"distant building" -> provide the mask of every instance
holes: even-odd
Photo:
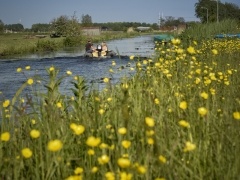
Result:
[[[94,34],[94,36],[102,34],[101,33],[100,27],[83,27],[82,30],[84,35],[91,36],[93,36]]]
[[[140,31],[144,31],[149,30],[152,28],[148,27],[138,27],[136,28]]]

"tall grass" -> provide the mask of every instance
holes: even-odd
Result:
[[[240,41],[225,41],[230,45],[234,42],[237,49],[233,51],[221,47],[221,43],[206,48],[202,45],[193,43],[192,48],[185,49],[183,44],[178,41],[174,41],[169,45],[156,44],[156,52],[152,58],[141,60],[131,55],[129,71],[135,70],[135,74],[130,78],[122,77],[121,82],[115,85],[108,78],[104,79],[106,86],[103,90],[97,91],[86,86],[84,79],[67,71],[65,76],[58,77],[59,70],[52,67],[46,67],[46,73],[49,79],[42,79],[41,76],[29,77],[15,96],[13,100],[2,99],[0,106],[2,119],[1,124],[0,158],[4,161],[0,162],[0,175],[2,179],[105,179],[109,180],[116,179],[124,180],[135,179],[159,180],[167,179],[171,180],[180,179],[238,179],[240,175],[240,162],[238,157],[240,149],[239,131],[240,125],[239,63],[237,59],[239,55]],[[61,83],[66,76],[73,76],[73,80],[69,84],[73,93],[69,95],[61,94],[58,89]],[[21,90],[27,86],[32,87],[32,93],[22,99]],[[114,62],[108,66],[115,66],[118,62]],[[17,69],[25,75],[25,70]],[[209,40],[210,44],[215,42]]]

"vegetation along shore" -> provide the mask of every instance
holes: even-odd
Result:
[[[130,78],[122,77],[120,83],[113,85],[108,77],[104,78],[105,87],[102,91],[91,90],[83,78],[69,71],[63,76],[59,78],[58,74],[61,69],[57,69],[53,66],[45,68],[49,79],[42,79],[40,74],[29,77],[30,66],[16,69],[16,73],[26,77],[26,81],[11,100],[0,95],[1,126],[0,131],[0,179],[60,179],[75,180],[79,179],[136,180],[171,180],[182,179],[201,180],[224,179],[240,179],[240,163],[239,159],[240,147],[240,78],[240,39],[234,38],[213,39],[215,33],[240,33],[237,21],[227,20],[217,23],[201,24],[186,30],[167,44],[157,41],[153,57],[141,60],[137,57],[131,56],[128,61],[136,66],[130,69],[137,72]],[[72,76],[72,81],[68,84],[74,84],[72,97],[60,93],[58,87],[66,76]],[[26,95],[21,94],[22,90],[29,86],[33,91]],[[114,73],[112,67],[118,65],[114,60],[109,66],[109,72]]]

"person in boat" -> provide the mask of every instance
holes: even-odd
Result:
[[[85,49],[87,53],[92,53],[96,51],[96,49],[93,45],[91,39],[89,39],[87,44],[85,45]]]
[[[106,42],[102,42],[101,47],[102,48],[101,51],[101,56],[106,56],[108,49]]]

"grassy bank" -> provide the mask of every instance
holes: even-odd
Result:
[[[240,162],[238,157],[240,150],[239,130],[240,126],[240,96],[239,92],[240,54],[240,41],[236,39],[193,41],[189,47],[185,48],[181,41],[176,39],[166,45],[162,44],[156,44],[155,55],[151,58],[140,61],[138,58],[131,56],[128,62],[136,66],[129,68],[129,72],[135,70],[135,75],[128,79],[123,76],[120,83],[116,85],[111,84],[111,79],[104,78],[105,88],[100,92],[90,87],[86,87],[85,80],[77,75],[67,71],[65,76],[59,77],[57,73],[61,70],[46,66],[46,73],[49,79],[42,79],[40,74],[30,78],[27,72],[31,70],[30,66],[16,71],[19,75],[26,76],[26,81],[12,100],[1,97],[0,109],[2,119],[1,124],[0,157],[2,161],[0,165],[0,178],[5,179],[71,179],[143,180],[161,180],[190,179],[194,180],[231,179],[238,179],[240,175]],[[72,81],[68,84],[73,84],[72,95],[67,96],[58,92],[58,87],[66,76],[73,76]],[[22,89],[28,86],[32,88],[32,93],[25,96],[21,94]],[[109,66],[111,73],[114,66],[119,66],[118,62],[112,62]]]
[[[92,38],[94,42],[98,42],[110,40],[114,39],[129,38],[144,34],[146,33],[130,32],[132,33],[116,32],[104,32],[99,36],[84,36],[76,38],[67,38],[63,37],[57,38],[50,38],[49,33],[48,35],[47,33],[45,38],[40,38],[33,37],[37,34],[33,34],[27,35],[23,33],[9,34],[0,34],[0,56],[4,56],[16,54],[33,53],[40,51],[56,51],[63,47],[76,46],[86,43],[88,38]]]

